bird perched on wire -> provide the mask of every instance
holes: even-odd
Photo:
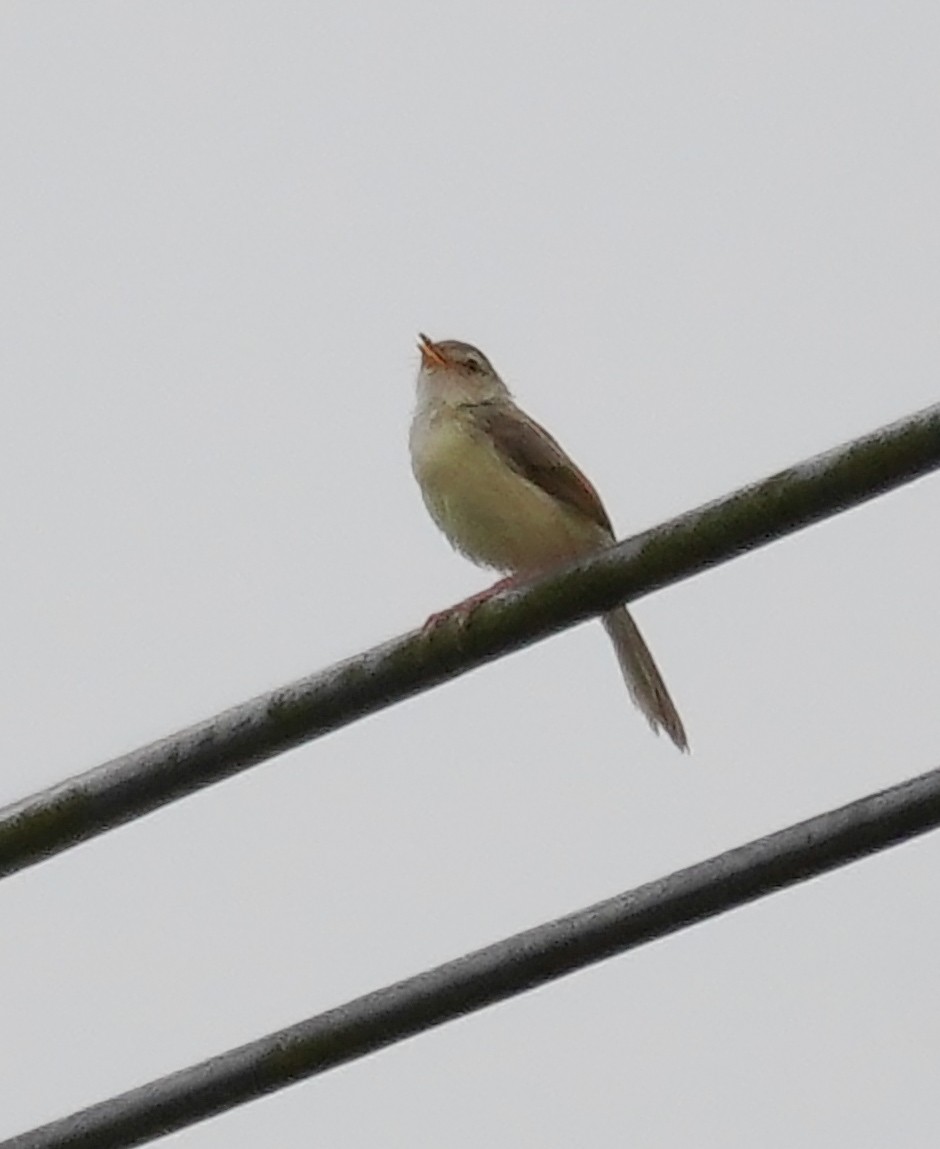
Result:
[[[614,541],[613,526],[595,489],[550,434],[516,405],[508,389],[484,354],[469,344],[452,340],[435,342],[422,333],[419,345],[421,360],[417,380],[417,402],[409,436],[412,467],[430,515],[454,547],[476,563],[510,576],[462,605],[463,610],[516,581],[605,548]],[[603,615],[602,622],[612,642],[630,695],[656,732],[663,729],[680,750],[688,750],[687,738],[680,718],[647,645],[628,610],[621,606]]]

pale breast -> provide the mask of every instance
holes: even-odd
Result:
[[[494,447],[491,440],[474,427],[472,420],[452,409],[444,414],[419,412],[411,429],[412,466],[431,516],[455,548],[479,564],[508,572],[537,571],[595,550],[610,541],[605,532],[578,511],[565,505],[512,469]]]

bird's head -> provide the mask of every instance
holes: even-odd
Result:
[[[488,359],[480,350],[469,344],[455,340],[433,341],[426,335],[420,333],[418,346],[421,354],[421,363],[419,371],[419,387],[445,401],[458,402],[480,402],[509,396],[508,390]]]

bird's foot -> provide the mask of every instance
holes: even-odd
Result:
[[[425,634],[432,632],[439,626],[448,623],[454,624],[460,629],[466,627],[471,617],[479,606],[501,592],[515,586],[516,580],[511,576],[500,580],[496,583],[480,592],[440,612],[436,612],[429,616],[422,629]]]

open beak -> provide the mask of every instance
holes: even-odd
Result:
[[[418,346],[422,357],[423,366],[444,367],[448,367],[448,361],[431,339],[423,333],[419,333],[419,342]]]

